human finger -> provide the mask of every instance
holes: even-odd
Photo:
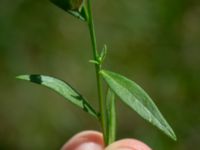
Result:
[[[108,146],[105,150],[150,150],[152,149],[147,146],[147,145],[140,141],[133,139],[122,139],[124,140],[120,140],[115,142]]]
[[[96,131],[84,131],[82,132],[77,134],[70,139],[61,149],[62,150],[101,150],[105,149],[102,147],[104,147],[102,134]]]

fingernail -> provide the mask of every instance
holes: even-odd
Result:
[[[89,143],[84,143],[80,145],[80,146],[75,149],[77,150],[102,150],[102,146],[99,145],[99,144],[91,142],[87,142]]]
[[[133,149],[130,149],[130,148],[116,148],[115,150],[133,150]],[[135,149],[134,150],[135,150]]]
[[[151,150],[151,149],[143,145],[138,145],[130,146],[132,145],[128,146],[128,145],[124,147],[116,147],[115,150]]]

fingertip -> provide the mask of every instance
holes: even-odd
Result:
[[[120,140],[116,142],[115,142],[107,147],[105,150],[151,150],[151,148],[147,146],[147,145],[140,141],[133,139],[122,139],[124,140]]]
[[[104,147],[102,134],[96,131],[84,131],[82,132],[77,134],[70,139],[61,149],[62,150],[103,150],[103,146]]]

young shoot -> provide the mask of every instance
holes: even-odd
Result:
[[[91,40],[91,44],[93,56],[92,60],[89,60],[90,63],[94,64],[96,75],[96,83],[98,96],[99,108],[98,110],[91,105],[89,101],[85,98],[76,90],[70,85],[68,83],[56,78],[44,75],[21,75],[16,78],[26,80],[49,88],[61,95],[67,100],[79,107],[86,112],[91,115],[99,121],[103,134],[105,145],[108,145],[115,141],[116,137],[116,116],[115,95],[125,104],[133,110],[144,119],[162,131],[167,135],[174,140],[176,140],[176,136],[172,129],[163,116],[159,110],[156,105],[150,97],[138,84],[123,76],[119,74],[105,69],[102,65],[106,57],[107,51],[107,47],[108,46],[104,45],[101,51],[98,51],[95,31],[93,17],[91,0],[50,0],[53,4],[67,12],[75,17],[84,23],[87,24]],[[105,82],[107,86],[107,93],[103,93],[106,89],[101,85]]]

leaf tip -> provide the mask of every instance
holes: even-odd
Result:
[[[177,141],[177,137],[173,130],[172,129],[170,136],[174,141]]]
[[[159,128],[166,134],[166,135],[172,139],[172,140],[177,141],[177,138],[175,133],[168,123],[167,122],[167,127],[164,129]]]
[[[25,80],[29,80],[29,79],[28,75],[19,75],[15,77],[17,78],[15,79]]]
[[[31,75],[22,75],[16,76],[17,79],[30,81],[31,82],[39,84],[42,84],[42,76],[41,75],[33,74]]]

